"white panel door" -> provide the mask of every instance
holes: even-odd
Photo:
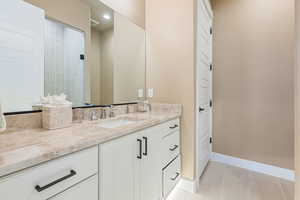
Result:
[[[7,0],[1,1],[0,12],[0,96],[0,100],[2,104],[4,113],[5,112],[28,110],[32,110],[32,105],[40,101],[40,97],[43,93],[44,82],[43,77],[44,71],[44,32],[45,16],[43,10],[20,0]]]
[[[212,24],[212,15],[209,4],[204,0],[198,0],[198,6],[197,10],[198,14],[197,19],[197,69],[196,67],[197,75],[197,87],[196,85],[197,91],[197,112],[196,116],[197,120],[197,129],[196,127],[197,135],[196,134],[197,142],[197,177],[199,178],[202,174],[209,160],[211,152],[211,145],[210,140],[211,136],[212,112],[211,104],[210,102],[212,98],[212,73],[211,69],[212,59],[212,34],[211,30]]]

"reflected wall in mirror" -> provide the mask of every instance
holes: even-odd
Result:
[[[140,100],[144,100],[145,92],[145,31],[123,16],[114,11],[97,0],[79,0],[69,1],[63,0],[59,1],[47,0],[6,1],[0,9],[0,19],[7,19],[0,22],[0,100],[4,112],[11,112],[28,111],[39,108],[38,104],[41,96],[65,93],[75,107],[90,105],[103,105],[136,102]],[[65,12],[64,7],[68,7],[69,12]]]
[[[145,85],[145,33],[143,29],[134,24],[126,18],[102,4],[100,4],[98,0],[87,0],[92,4],[91,35],[92,46],[91,93],[91,102],[94,104],[114,104],[138,101],[144,97]]]

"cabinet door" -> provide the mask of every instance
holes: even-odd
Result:
[[[139,169],[137,156],[139,148],[139,143],[137,140],[137,134],[132,134],[100,145],[100,157],[99,161],[100,173],[100,185],[99,183],[100,191],[100,200],[140,200],[137,198],[138,188],[138,181],[137,177]]]
[[[153,128],[144,130],[141,134],[143,142],[143,146],[142,150],[143,156],[141,161],[140,172],[139,170],[140,176],[139,174],[140,180],[140,200],[157,200],[161,198],[161,193],[162,189],[161,182],[161,174],[160,161],[161,153],[160,149],[161,135],[160,130],[155,127]]]
[[[49,200],[81,200],[85,199],[92,200],[98,200],[98,179],[97,175],[96,175],[86,180],[78,184],[67,190],[53,197],[48,199]]]

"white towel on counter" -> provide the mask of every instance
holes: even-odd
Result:
[[[68,106],[72,106],[72,102],[68,101],[66,96],[65,94],[62,94],[58,95],[54,95],[52,96],[48,95],[47,97],[41,97],[41,102],[40,102],[43,107],[55,107]]]
[[[2,132],[6,130],[6,122],[5,117],[2,111],[1,104],[0,105],[0,132]]]

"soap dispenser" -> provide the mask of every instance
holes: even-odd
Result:
[[[1,104],[0,105],[0,132],[2,132],[6,130],[6,122],[5,117],[2,111]]]

